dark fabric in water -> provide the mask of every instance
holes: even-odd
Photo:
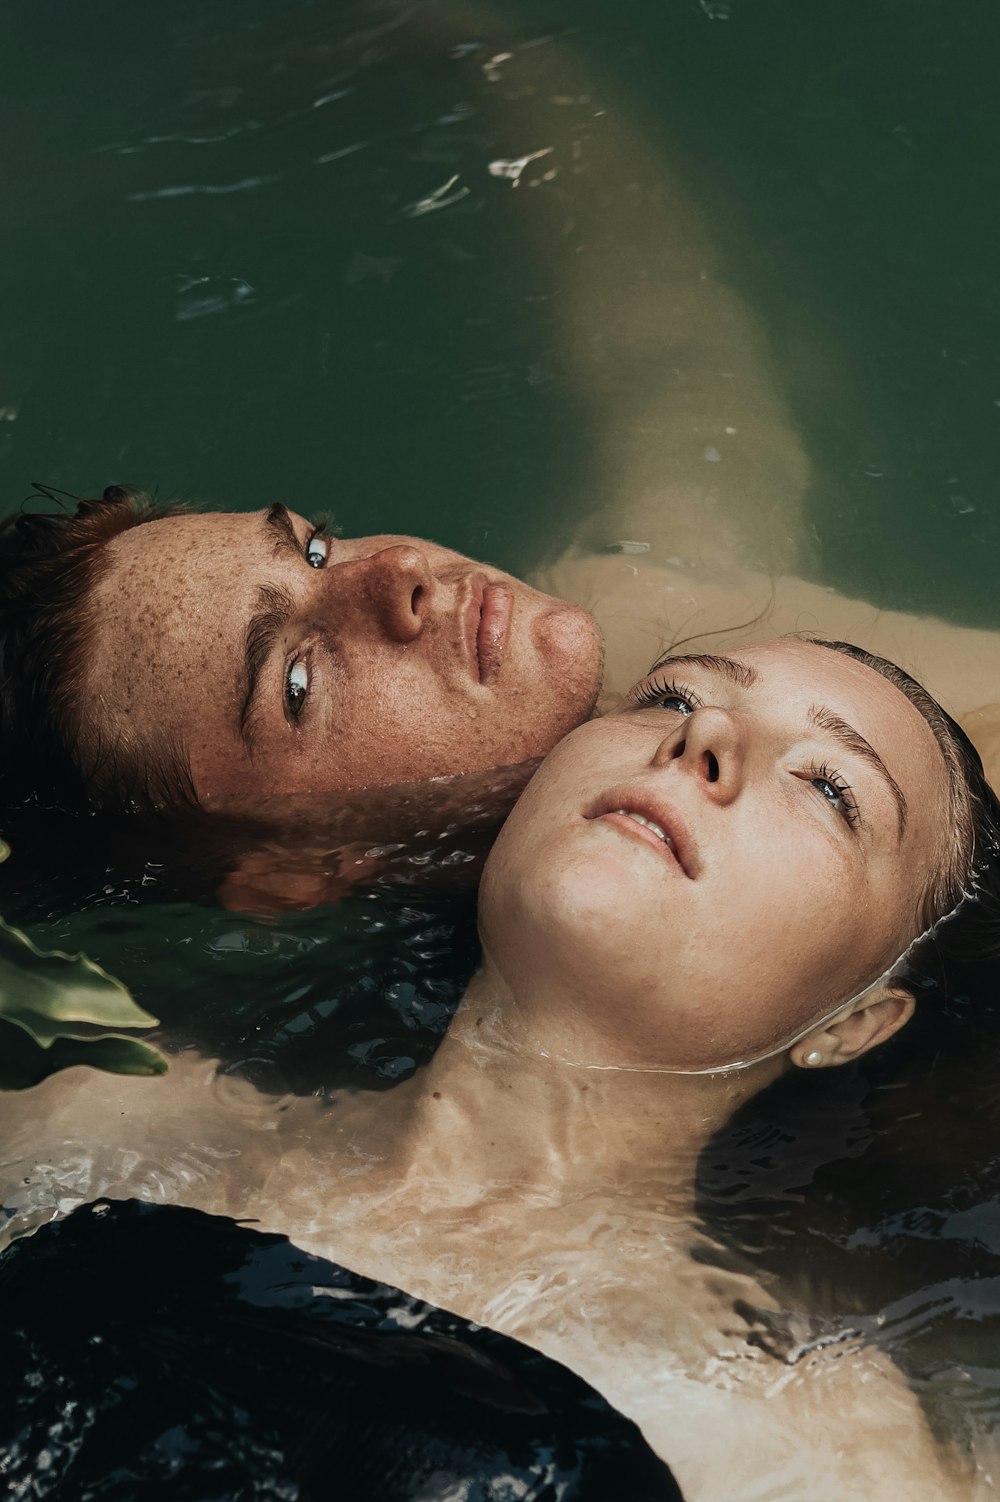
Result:
[[[636,1429],[572,1372],[527,1347],[296,1249],[287,1239],[184,1208],[98,1201],[14,1244],[0,1258],[0,1472],[12,1493],[61,1502],[162,1498],[209,1502],[319,1502],[603,1502],[620,1495],[634,1502],[679,1502],[682,1493]]]

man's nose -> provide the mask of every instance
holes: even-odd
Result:
[[[745,755],[745,736],[740,716],[719,706],[698,707],[658,745],[652,759],[653,766],[665,766],[675,763],[680,770],[697,778],[706,793],[715,801],[722,803],[730,802],[738,792],[743,782]]]
[[[335,582],[334,593],[340,620],[348,612],[362,614],[390,639],[402,643],[412,642],[421,634],[427,621],[436,587],[436,582],[426,557],[420,549],[407,542],[381,548],[367,556],[336,565],[331,572]]]

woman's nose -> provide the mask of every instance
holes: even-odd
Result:
[[[414,641],[424,629],[435,588],[435,580],[424,552],[412,545],[401,543],[382,548],[366,556],[337,565],[330,571],[335,581],[336,608],[341,625],[347,613],[362,616],[367,627],[374,626],[390,639],[402,643]]]
[[[714,801],[728,802],[736,795],[742,783],[745,754],[744,733],[740,717],[728,710],[712,705],[697,708],[658,745],[652,760],[653,766],[665,766],[675,763],[678,769],[696,777]]]

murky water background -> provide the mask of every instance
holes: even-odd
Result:
[[[633,0],[610,8],[596,0],[467,8],[425,4],[178,0],[147,17],[114,0],[89,13],[64,0],[6,7],[0,85],[4,140],[0,278],[6,312],[0,361],[3,505],[15,507],[33,477],[85,493],[122,479],[235,507],[256,507],[278,495],[332,510],[347,531],[365,528],[374,511],[383,527],[422,533],[523,569],[601,499],[587,490],[587,443],[570,381],[553,374],[553,305],[567,274],[558,257],[527,254],[510,180],[489,175],[500,138],[489,78],[468,46],[480,39],[490,56],[530,40],[571,54],[580,89],[635,122],[702,213],[729,279],[764,319],[793,409],[820,474],[809,507],[828,581],[893,602],[950,611],[983,625],[998,622],[991,556],[999,538],[994,479],[1000,415],[995,164],[1000,128],[992,68],[1000,23],[985,0],[802,7],[789,0]],[[524,154],[547,146],[531,132]]]
[[[521,572],[555,553],[606,500],[590,461],[594,427],[565,355],[560,300],[570,273],[557,245],[543,253],[523,235],[516,195],[537,190],[490,165],[547,149],[537,114],[519,140],[516,113],[497,119],[493,58],[529,43],[553,59],[552,116],[597,105],[631,122],[700,216],[728,280],[756,311],[814,471],[805,504],[815,576],[848,592],[999,628],[997,459],[1000,430],[1000,295],[997,291],[1000,111],[994,73],[1000,21],[986,0],[801,5],[797,0],[570,0],[485,6],[233,0],[155,8],[14,0],[5,8],[0,56],[0,301],[0,506],[14,510],[35,478],[86,495],[118,481],[247,510],[280,498],[302,510],[328,509],[345,531],[396,530],[424,535]],[[14,851],[5,910],[45,945],[87,950],[162,1018],[167,1042],[200,1046],[269,1087],[314,1092],[353,1080],[384,1088],[427,1057],[475,960],[469,903],[396,889],[321,913],[261,924],[163,894],[159,870],[20,879]],[[996,1042],[987,998],[971,994],[948,1039],[958,1062],[915,1068],[909,1112],[852,1107],[814,1154],[780,1133],[747,1138],[754,1161],[774,1162],[782,1205],[814,1181],[831,1262],[848,1254],[860,1317],[887,1322],[925,1389],[947,1390],[943,1423],[985,1435],[1000,1414],[995,1350],[1000,1211],[993,1193]],[[894,1167],[882,1199],[851,1200],[851,1172],[886,1152]],[[744,1248],[765,1234],[749,1219],[731,1231]],[[736,1180],[708,1196],[740,1204]]]

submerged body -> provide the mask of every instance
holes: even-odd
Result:
[[[681,642],[683,651],[724,650],[728,643],[746,643],[799,632],[850,641],[898,664],[916,677],[967,731],[983,758],[990,781],[1000,786],[1000,633],[878,606],[869,600],[850,598],[825,585],[790,574],[768,574],[745,565],[734,554],[726,567],[702,567],[678,557],[659,562],[674,541],[668,516],[647,515],[645,532],[655,540],[651,554],[569,554],[533,576],[537,587],[586,608],[600,624],[606,645],[604,679],[598,708],[607,713],[655,659]]]
[[[690,1502],[761,1502],[765,1499],[938,1502],[969,1489],[945,1471],[913,1399],[880,1352],[850,1345],[785,1364],[750,1343],[735,1301],[767,1308],[761,1288],[693,1259],[700,1235],[692,1223],[694,1164],[706,1133],[746,1097],[738,1077],[718,1088],[621,1072],[580,1070],[575,1049],[590,1042],[648,1057],[656,1018],[625,1006],[663,966],[655,954],[572,1028],[564,994],[546,1017],[561,1024],[548,1038],[484,1033],[477,1020],[505,997],[494,981],[478,982],[431,1069],[387,1096],[273,1101],[190,1052],[177,1057],[165,1082],[109,1079],[75,1070],[24,1095],[0,1097],[1,1189],[11,1235],[102,1194],[164,1200],[247,1217],[310,1248],[528,1341],[579,1370],[642,1426],[679,1476]],[[297,552],[257,518],[213,516],[152,524],[112,552],[97,591],[105,634],[89,642],[87,692],[75,729],[96,762],[104,741],[158,752],[192,776],[196,794],[340,793],[346,787],[483,767],[543,752],[591,711],[601,651],[587,622],[488,574],[484,590],[512,591],[510,681],[491,677],[476,625],[476,567],[407,538],[359,539],[325,548],[296,517]],[[519,191],[529,243],[573,246],[557,311],[557,358],[593,421],[590,473],[612,515],[580,528],[585,547],[624,537],[650,543],[649,557],[571,558],[543,577],[550,592],[594,610],[608,642],[607,705],[676,638],[817,629],[860,642],[912,667],[985,741],[994,735],[997,637],[878,612],[773,569],[807,568],[802,517],[810,466],[767,358],[765,332],[723,280],[704,236],[640,134],[600,109],[581,153],[572,116],[550,159],[562,174],[540,192]],[[586,878],[559,914],[535,891],[528,915],[559,922],[530,933],[539,997],[551,1001],[540,962],[575,948],[592,969],[584,939],[615,938],[622,964],[648,956],[658,917],[629,890],[613,924],[585,902],[596,862],[578,860]],[[575,72],[565,90],[550,69],[555,49],[523,49],[495,97],[523,134],[550,93],[579,93]],[[844,831],[818,828],[813,843],[848,868]],[[655,892],[654,846],[623,845],[643,862],[643,887]],[[281,884],[292,905],[321,900],[324,892]],[[639,190],[607,200],[625,165]],[[611,853],[623,829],[607,822],[594,836]],[[892,958],[894,933],[883,933],[867,961]],[[822,798],[801,776],[783,793]],[[772,933],[758,959],[787,957]],[[271,696],[255,704],[248,668]],[[707,906],[721,914],[728,906],[723,886]],[[267,893],[269,870],[254,871],[255,889]],[[252,638],[248,627],[264,614],[269,631]],[[754,892],[758,867],[751,864],[741,889]],[[309,693],[320,720],[300,714]]]
[[[100,1195],[181,1204],[236,1217],[497,1331],[515,1336],[577,1371],[635,1423],[676,1474],[687,1502],[760,1502],[780,1495],[811,1502],[878,1502],[903,1490],[912,1502],[992,1496],[986,1483],[953,1473],[933,1443],[918,1404],[885,1354],[852,1340],[775,1355],[749,1342],[746,1306],[766,1312],[774,1303],[751,1275],[720,1271],[694,1256],[707,1245],[690,1221],[695,1154],[692,1144],[665,1140],[659,1159],[645,1150],[640,1170],[624,1177],[621,1157],[594,1158],[600,1126],[581,1117],[581,1098],[565,1079],[535,1077],[529,1105],[506,1069],[491,1083],[484,1068],[490,1047],[469,1049],[455,1034],[430,1070],[390,1093],[327,1102],[262,1097],[252,1086],[218,1073],[216,1062],[188,1053],[176,1057],[166,1081],[110,1080],[80,1069],[52,1078],[27,1095],[3,1097],[3,1193],[10,1235]]]

